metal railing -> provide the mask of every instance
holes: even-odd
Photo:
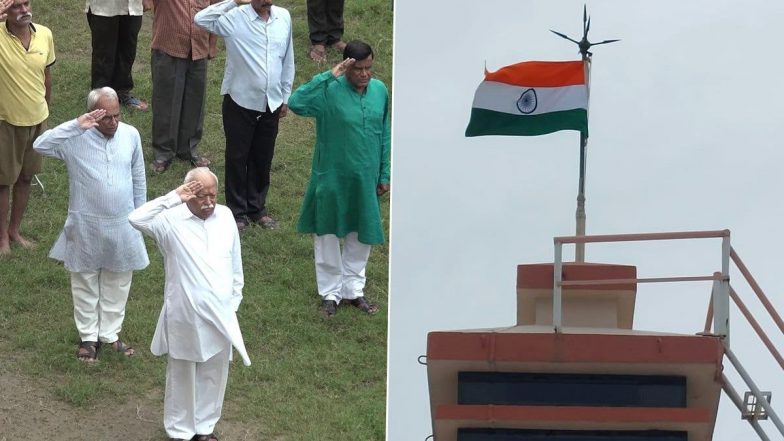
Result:
[[[714,326],[714,331],[728,341],[729,337],[729,277],[730,245],[730,230],[720,230],[718,231],[703,231],[631,234],[554,237],[554,271],[553,294],[553,325],[556,333],[560,333],[562,326],[562,288],[566,286],[632,283],[673,282],[712,280],[719,287],[718,295],[713,296]],[[683,239],[703,239],[706,238],[722,238],[721,271],[718,276],[714,273],[710,275],[696,276],[603,280],[577,281],[563,281],[563,269],[562,252],[564,244],[597,243],[644,241],[672,240]]]
[[[704,328],[704,334],[718,336],[722,341],[725,355],[750,390],[755,399],[754,412],[750,417],[745,418],[763,441],[770,441],[757,419],[768,418],[784,437],[784,424],[769,403],[770,394],[762,392],[757,386],[730,347],[730,321],[729,300],[732,299],[778,364],[784,371],[784,358],[775,347],[762,328],[730,284],[730,261],[733,262],[780,330],[784,335],[784,322],[736,252],[730,245],[730,231],[726,230],[655,233],[554,237],[553,309],[553,326],[556,333],[562,332],[563,323],[562,298],[562,288],[572,286],[609,285],[616,284],[706,281],[713,280],[713,285]],[[708,275],[673,277],[597,280],[582,280],[564,281],[562,254],[564,244],[575,244],[694,239],[717,238],[722,239],[721,252],[721,271]],[[748,404],[741,398],[726,376],[722,374],[723,390],[740,411],[742,415],[746,414]],[[713,330],[711,334],[711,322]]]

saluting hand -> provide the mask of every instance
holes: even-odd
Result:
[[[0,20],[5,20],[7,16],[6,12],[12,5],[14,0],[0,0]]]
[[[352,58],[347,58],[339,63],[333,67],[331,71],[334,77],[337,78],[345,73],[348,68],[354,64],[356,60]]]
[[[99,125],[99,121],[105,116],[107,110],[101,109],[97,109],[82,115],[76,119],[81,129],[86,130],[95,127]]]
[[[186,202],[192,199],[197,197],[197,193],[203,189],[203,184],[199,181],[192,181],[182,185],[176,189],[176,192],[180,198],[182,202]]]

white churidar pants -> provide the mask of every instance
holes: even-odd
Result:
[[[71,285],[74,308],[74,320],[82,341],[100,341],[104,343],[112,343],[117,341],[124,317],[126,304],[131,284],[133,272],[114,272],[101,269],[96,271],[71,273]]]
[[[350,300],[363,296],[363,290],[366,282],[365,269],[371,250],[371,246],[358,241],[356,232],[351,232],[343,239],[343,250],[341,254],[340,239],[333,234],[321,235],[314,235],[314,247],[316,276],[319,295],[325,300],[332,300],[340,303],[341,299]]]
[[[194,362],[168,357],[164,403],[164,427],[168,437],[189,440],[196,434],[203,435],[211,434],[221,415],[227,381],[231,351],[231,345],[227,344],[225,349],[204,362]]]

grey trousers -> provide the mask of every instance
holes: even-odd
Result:
[[[153,87],[152,94],[153,119],[152,124],[152,144],[155,161],[171,161],[175,156],[186,161],[198,157],[197,146],[202,137],[206,92],[207,59],[195,60],[174,57],[153,48],[151,59],[152,83]]]

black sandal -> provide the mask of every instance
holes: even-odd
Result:
[[[91,363],[96,361],[98,348],[98,342],[94,341],[82,341],[79,345],[76,356],[78,360],[87,363]]]
[[[195,435],[192,439],[192,441],[219,441],[217,437],[213,432],[212,434],[204,435]]]

